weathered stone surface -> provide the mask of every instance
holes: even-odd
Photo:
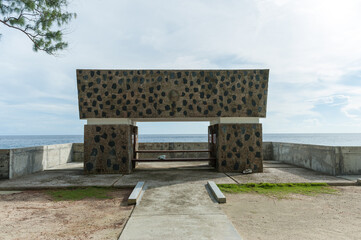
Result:
[[[133,155],[132,140],[132,133],[135,126],[129,125],[85,125],[84,132],[84,171],[87,173],[130,173],[132,168],[131,160]]]
[[[77,79],[80,119],[91,118],[154,118],[158,119],[187,118],[234,117],[266,117],[266,110],[267,94],[269,70],[77,70]]]
[[[9,177],[9,166],[10,154],[10,150],[6,149],[0,149],[0,179],[8,179]]]
[[[210,126],[216,134],[216,168],[218,171],[225,172],[241,172],[247,169],[252,169],[252,172],[263,172],[262,153],[262,124],[217,124]]]

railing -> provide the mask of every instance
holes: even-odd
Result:
[[[189,153],[198,152],[211,152],[211,150],[203,149],[205,150],[137,150],[134,152],[139,153],[182,153],[191,152]]]
[[[148,158],[143,158],[137,159],[139,158],[133,158],[132,161],[135,162],[171,162],[190,161],[213,161],[216,159],[211,157],[212,158],[170,158],[166,159]],[[199,149],[201,150],[136,150],[135,153],[185,153],[204,152],[211,152],[211,150],[203,149]]]

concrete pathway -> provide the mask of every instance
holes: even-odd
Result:
[[[151,182],[147,187],[139,205],[137,205],[129,220],[120,236],[119,240],[142,239],[231,239],[241,239],[237,231],[233,226],[231,222],[220,208],[218,204],[211,198],[204,182],[202,181],[184,181],[186,182],[166,185]]]
[[[352,185],[356,183],[356,179],[346,178],[342,178],[328,175],[308,169],[300,167],[293,165],[283,163],[276,161],[264,161],[264,172],[262,173],[245,174],[237,173],[227,173],[227,175],[231,177],[238,183],[258,183],[262,182],[275,183],[313,183],[322,182],[327,183],[331,185]]]
[[[19,190],[45,188],[80,187],[85,186],[95,186],[134,187],[138,181],[144,181],[150,184],[167,185],[198,181],[205,184],[209,180],[218,183],[236,183],[259,182],[281,183],[284,182],[325,182],[332,185],[350,185],[355,184],[356,180],[361,177],[360,175],[352,175],[337,177],[327,175],[307,169],[298,167],[293,165],[285,164],[275,161],[264,161],[264,173],[243,174],[237,173],[220,173],[216,172],[203,163],[143,163],[139,165],[134,173],[128,175],[116,174],[85,175],[79,163],[70,163],[66,165],[22,177],[9,180],[0,180],[0,190]],[[168,168],[163,165],[166,164]]]

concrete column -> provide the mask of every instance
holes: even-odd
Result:
[[[242,172],[246,169],[252,169],[252,172],[263,172],[262,145],[262,125],[257,123],[253,124],[251,123],[241,124],[233,123],[221,124],[223,123],[210,126],[216,134],[215,149],[216,159],[216,170],[222,172]]]
[[[132,165],[131,160],[133,156],[132,137],[134,126],[129,124],[99,124],[95,125],[84,125],[84,169],[85,173],[92,174],[115,173],[130,173],[132,170]]]

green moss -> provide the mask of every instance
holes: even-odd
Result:
[[[291,194],[313,195],[322,194],[333,194],[338,192],[336,189],[332,188],[326,183],[249,183],[245,184],[218,184],[218,186],[222,192],[231,193],[257,193],[280,198],[283,198]]]
[[[105,199],[109,199],[111,198],[108,193],[115,190],[113,188],[99,187],[88,187],[84,188],[69,188],[57,190],[47,190],[46,193],[51,196],[53,200],[58,201],[66,201],[73,200],[71,201],[81,200],[87,198]]]

